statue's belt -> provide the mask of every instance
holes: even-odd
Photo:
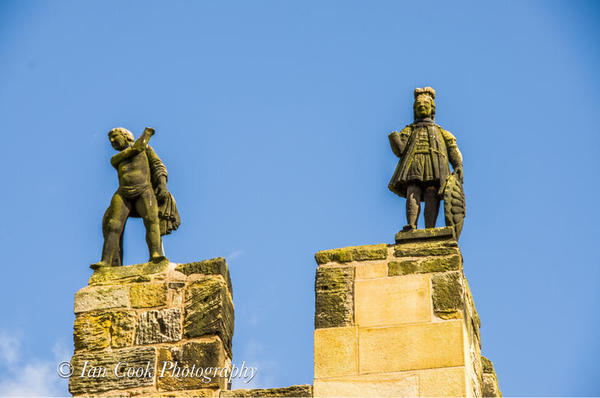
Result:
[[[436,153],[441,156],[446,157],[446,154],[443,152],[434,149],[431,149],[427,150],[418,150],[412,153],[415,154],[431,154]]]

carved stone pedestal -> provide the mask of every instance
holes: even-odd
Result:
[[[490,396],[490,390],[483,387],[491,380],[490,366],[482,366],[479,329],[480,321],[462,267],[462,256],[450,227],[397,233],[395,246],[384,244],[343,248],[318,252],[315,257],[319,265],[316,274],[316,304],[314,344],[314,380],[313,391],[315,397],[338,396]]]
[[[227,371],[231,367],[234,314],[231,285],[228,268],[223,257],[210,260],[186,264],[163,263],[155,264],[151,263],[119,267],[106,267],[95,271],[86,287],[76,293],[74,334],[75,352],[71,362],[73,371],[68,388],[73,395],[148,396],[219,396],[220,391],[229,389]]]

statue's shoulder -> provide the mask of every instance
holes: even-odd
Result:
[[[407,125],[402,129],[398,131],[399,130],[395,130],[391,131],[389,135],[390,137],[396,134],[396,135],[405,136],[410,135],[411,131],[411,125]]]
[[[410,125],[406,125],[399,133],[399,134],[404,135],[410,135],[410,134],[412,130],[412,124],[408,124]]]
[[[154,149],[149,145],[147,145],[146,148],[146,153],[149,158],[157,157],[157,155]]]
[[[440,126],[436,124],[437,129],[438,128],[442,135],[445,141],[456,141],[456,139],[454,135]]]

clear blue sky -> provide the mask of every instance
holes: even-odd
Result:
[[[387,133],[412,122],[412,89],[430,84],[438,91],[436,121],[455,135],[464,156],[467,217],[460,243],[468,277],[482,321],[483,353],[494,362],[505,395],[600,395],[599,243],[598,181],[600,145],[599,8],[594,2],[522,1],[471,2],[323,1],[85,1],[3,1],[0,5],[0,125],[3,159],[0,235],[3,287],[0,292],[0,394],[68,394],[53,370],[58,360],[69,359],[72,352],[73,296],[90,278],[89,264],[100,259],[102,215],[118,182],[108,159],[113,153],[106,136],[108,129],[122,125],[138,135],[147,124],[158,130],[151,143],[170,171],[169,187],[176,199],[182,218],[181,229],[164,240],[171,261],[182,262],[227,256],[233,281],[236,312],[233,361],[253,363],[260,368],[256,384],[262,388],[312,382],[315,251],[323,249],[393,241],[394,234],[404,223],[404,202],[386,189],[397,160],[388,146]],[[126,262],[144,262],[147,254],[140,220],[127,224]]]

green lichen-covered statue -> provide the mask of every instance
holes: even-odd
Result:
[[[465,201],[462,187],[463,179],[463,170],[462,157],[453,135],[434,123],[435,111],[435,90],[430,87],[414,89],[414,122],[399,132],[394,131],[388,136],[393,151],[400,159],[389,185],[389,190],[407,199],[406,208],[407,225],[402,230],[407,231],[416,229],[422,201],[425,202],[424,216],[426,228],[434,228],[439,211],[440,201],[444,199],[444,204],[446,225],[454,228],[457,240],[461,231],[465,214]],[[454,168],[451,174],[449,164]]]
[[[154,133],[154,129],[148,127],[135,142],[133,134],[125,128],[114,128],[107,134],[113,148],[119,152],[111,158],[111,164],[118,172],[119,187],[113,196],[110,204],[103,217],[102,228],[104,239],[101,261],[92,265],[93,270],[104,266],[122,266],[123,254],[123,231],[128,217],[142,217],[146,230],[146,241],[148,245],[150,261],[158,262],[165,259],[162,246],[161,236],[177,229],[180,223],[180,219],[173,196],[167,191],[167,170],[160,159],[148,144],[149,139]]]

